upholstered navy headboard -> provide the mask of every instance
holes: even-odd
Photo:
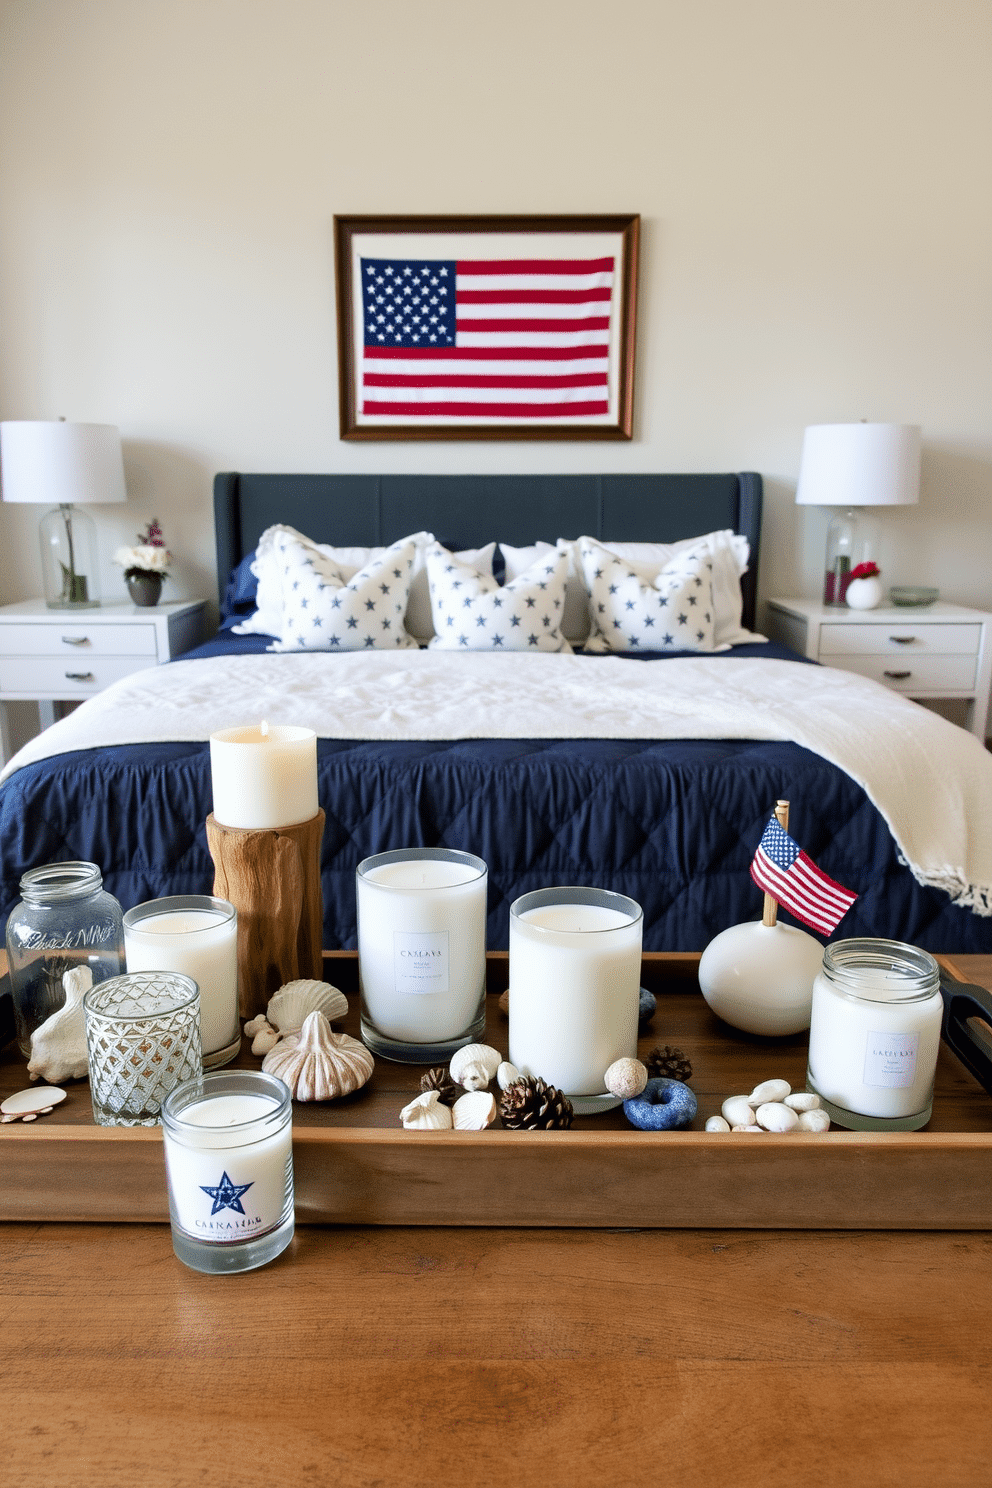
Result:
[[[291,525],[314,540],[341,546],[384,544],[425,528],[451,548],[477,547],[496,539],[518,546],[585,534],[608,541],[671,541],[729,527],[749,538],[751,567],[742,580],[744,625],[754,627],[763,484],[759,474],[472,475],[250,474],[231,472],[215,476],[214,498],[219,590],[222,596],[232,568],[254,549],[263,530],[276,521]]]

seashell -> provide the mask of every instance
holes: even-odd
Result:
[[[440,1130],[451,1129],[453,1124],[451,1109],[440,1101],[437,1090],[432,1090],[420,1095],[403,1108],[400,1114],[401,1123],[405,1129],[426,1130]]]
[[[453,1080],[469,1091],[485,1089],[495,1075],[499,1066],[503,1062],[500,1053],[490,1046],[482,1044],[469,1044],[456,1051],[450,1062],[449,1071]]]
[[[781,1103],[790,1095],[791,1087],[787,1081],[780,1079],[772,1079],[764,1082],[755,1087],[749,1098],[749,1103],[754,1110],[759,1106],[766,1103]]]
[[[55,1106],[67,1098],[67,1092],[57,1087],[40,1086],[17,1092],[5,1098],[0,1105],[0,1122],[9,1123],[17,1120],[32,1121],[39,1115],[49,1114]]]
[[[730,1131],[731,1127],[724,1117],[720,1115],[713,1115],[706,1120],[704,1131],[714,1133],[725,1133]]]
[[[809,1133],[824,1133],[830,1129],[830,1118],[826,1110],[819,1108],[813,1108],[799,1114],[797,1131]]]
[[[460,1130],[483,1130],[492,1124],[495,1119],[497,1110],[495,1098],[488,1090],[470,1090],[455,1102],[452,1112],[454,1128]]]
[[[248,1021],[244,1025],[244,1033],[246,1037],[253,1038],[258,1034],[271,1026],[264,1014],[260,1014]]]
[[[508,1061],[502,1061],[498,1067],[496,1073],[496,1079],[500,1090],[504,1091],[521,1077],[517,1067]]]
[[[330,1022],[339,1021],[346,1016],[348,1009],[347,999],[338,989],[325,982],[308,979],[297,979],[283,985],[269,1000],[266,1016],[269,1022],[284,1036],[299,1032],[307,1016],[314,1011],[320,1011]]]
[[[778,1133],[787,1133],[793,1131],[798,1127],[799,1119],[797,1113],[780,1102],[764,1102],[758,1108],[755,1114],[757,1124],[765,1130]]]
[[[347,1035],[334,1033],[323,1013],[315,1010],[307,1016],[299,1033],[282,1038],[263,1060],[262,1069],[284,1080],[294,1098],[301,1102],[329,1100],[350,1094],[365,1085],[373,1071],[375,1060],[363,1044]]]
[[[27,1068],[32,1081],[42,1077],[48,1082],[55,1083],[67,1079],[80,1079],[88,1076],[88,1062],[83,997],[93,984],[92,971],[86,966],[78,966],[64,973],[62,980],[65,997],[63,1005],[39,1026],[31,1036],[31,1054]]]
[[[648,1081],[648,1071],[646,1066],[635,1058],[626,1057],[616,1060],[607,1070],[604,1077],[605,1089],[621,1099],[628,1099],[640,1095],[644,1090]]]
[[[721,1112],[732,1128],[739,1125],[746,1126],[754,1124],[754,1114],[749,1100],[745,1095],[731,1096],[722,1103]]]
[[[820,1109],[821,1104],[819,1096],[811,1092],[797,1092],[787,1096],[784,1101],[785,1105],[799,1113]]]
[[[257,1033],[252,1041],[251,1052],[257,1056],[265,1056],[275,1047],[276,1043],[280,1041],[281,1035],[278,1030],[268,1026]]]

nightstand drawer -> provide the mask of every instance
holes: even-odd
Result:
[[[923,691],[967,693],[974,690],[976,677],[976,657],[951,655],[933,656],[913,655],[904,657],[886,656],[831,656],[828,665],[869,677],[892,688],[912,695]]]
[[[145,668],[149,663],[143,658],[80,656],[61,658],[0,658],[0,694],[37,698],[70,699],[98,692],[123,676]]]
[[[12,624],[0,626],[0,654],[8,656],[80,657],[91,656],[144,657],[154,660],[157,654],[155,625],[90,623],[74,617],[70,620],[30,624]]]
[[[898,623],[846,624],[825,622],[820,628],[819,657],[850,655],[952,655],[961,656],[976,655],[980,646],[981,626],[976,624],[930,624]]]

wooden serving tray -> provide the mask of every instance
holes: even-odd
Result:
[[[804,1089],[807,1036],[772,1041],[735,1033],[713,1015],[697,990],[698,955],[649,954],[644,957],[643,983],[658,995],[658,1011],[639,1047],[642,1055],[659,1042],[680,1046],[691,1059],[699,1112],[693,1131],[651,1134],[631,1129],[620,1111],[577,1119],[569,1132],[415,1133],[399,1127],[399,1109],[417,1092],[423,1068],[378,1061],[368,1087],[342,1102],[293,1107],[297,1222],[393,1225],[782,1228],[992,1229],[992,1100],[943,1044],[940,1051],[933,1118],[922,1134],[708,1135],[701,1128],[725,1097],[777,1075]],[[86,1082],[69,1082],[69,1097],[49,1118],[0,1126],[0,1220],[168,1222],[161,1130],[95,1127]],[[507,953],[489,954],[487,1041],[505,1052],[508,1026],[497,1000],[507,984]],[[354,952],[326,952],[325,976],[348,994],[352,1007],[345,1029],[358,1035],[357,962]],[[952,978],[989,984],[992,957],[941,957]],[[15,1043],[0,1056],[0,1098],[29,1083]],[[244,1051],[236,1064],[256,1068],[260,1062]]]

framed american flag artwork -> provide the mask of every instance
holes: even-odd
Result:
[[[583,216],[336,216],[335,235],[341,438],[351,440],[630,439],[632,431],[637,268],[640,218],[636,215]]]

